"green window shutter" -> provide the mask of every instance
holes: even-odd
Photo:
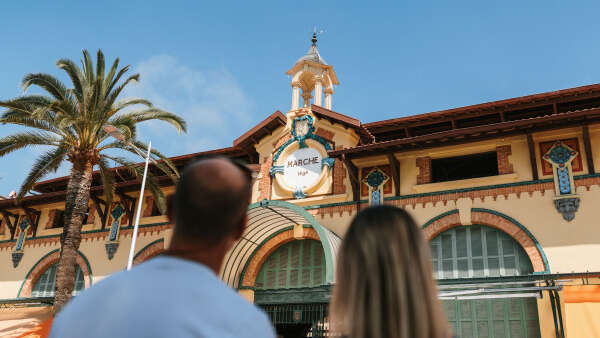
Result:
[[[534,270],[523,248],[512,238],[506,234],[493,228],[475,225],[464,227],[457,227],[442,233],[431,240],[430,244],[434,276],[439,279],[508,276],[529,274]],[[540,337],[537,304],[537,300],[529,298],[525,299],[512,298],[510,299],[450,300],[443,300],[445,312],[454,333],[460,337]]]
[[[269,256],[259,271],[255,284],[255,287],[259,289],[276,289],[306,287],[321,286],[325,278],[325,266],[324,252],[320,242],[313,240],[298,240],[284,244]]]

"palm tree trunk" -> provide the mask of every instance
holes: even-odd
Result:
[[[53,314],[58,314],[71,297],[74,287],[76,267],[76,260],[81,240],[81,231],[83,219],[88,208],[93,167],[90,160],[85,161],[73,161],[73,165],[67,189],[65,208],[65,221],[63,231],[61,238],[61,251],[56,274],[55,290]]]

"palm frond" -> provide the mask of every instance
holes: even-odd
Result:
[[[117,112],[127,107],[137,105],[144,105],[148,107],[153,107],[153,104],[148,100],[140,98],[128,98],[126,99],[120,100],[115,103],[114,104],[109,114],[112,115]]]
[[[20,111],[14,110],[7,110],[0,118],[0,123],[5,124],[11,124],[20,125],[37,129],[48,131],[62,136],[63,132],[57,128],[55,126],[52,121],[47,120],[38,118],[32,118],[30,114],[24,113]]]
[[[155,148],[152,148],[150,153],[157,157],[161,161],[156,161],[157,166],[166,174],[172,177],[180,177],[177,169],[170,159]],[[144,143],[135,139],[132,143],[143,151],[147,153],[148,146]],[[170,170],[166,170],[161,167],[161,162],[164,162]]]
[[[135,74],[130,76],[122,83],[111,92],[107,92],[108,97],[106,99],[104,106],[104,112],[110,112],[117,98],[125,87],[130,83],[135,82],[137,82],[139,78],[139,74]],[[110,118],[111,114],[107,114],[107,117]]]
[[[149,171],[147,173],[146,186],[151,192],[158,207],[160,212],[164,214],[166,210],[166,200],[164,194],[157,183],[154,175]],[[144,170],[144,166],[130,161],[122,157],[105,155],[105,153],[102,157],[109,159],[122,166],[123,166],[133,175],[139,180],[141,180],[143,176]]]
[[[111,67],[108,73],[104,79],[103,87],[103,91],[105,94],[109,92],[110,92],[108,88],[112,82],[118,68],[119,60],[120,62],[119,58],[116,58]]]
[[[105,66],[105,60],[104,55],[100,49],[99,49],[97,53],[97,59],[96,74],[96,78],[104,78]]]
[[[82,51],[83,56],[83,60],[81,60],[82,65],[85,76],[85,80],[86,80],[88,86],[92,86],[94,79],[94,69],[92,59],[88,51],[84,49]]]
[[[83,91],[84,81],[83,76],[80,69],[72,60],[66,59],[60,59],[57,63],[58,67],[66,72],[70,78],[74,88],[74,94],[79,101],[83,102]]]
[[[106,89],[105,93],[111,93],[113,89],[117,84],[121,77],[129,70],[130,66],[128,65],[127,65],[120,70],[112,81]]]
[[[13,151],[24,148],[29,146],[40,145],[59,146],[60,142],[60,138],[52,134],[44,132],[22,132],[24,133],[19,133],[0,138],[0,157],[5,155]]]
[[[150,120],[161,120],[168,123],[172,125],[176,128],[178,132],[187,132],[187,124],[182,118],[175,114],[168,112],[155,108],[151,108],[141,111],[128,112],[118,115],[109,121],[112,124],[119,124],[124,123],[124,121],[130,120],[137,124],[137,123]]]
[[[55,172],[63,161],[68,151],[67,147],[59,146],[58,148],[48,151],[40,156],[35,162],[32,168],[23,183],[17,196],[17,200],[20,200],[30,191],[37,181],[46,175],[51,172]]]
[[[170,177],[175,184],[179,175],[177,169],[169,159],[165,156],[156,150],[152,148],[151,154],[158,157],[158,160],[154,158],[152,163],[165,174]],[[101,148],[101,150],[114,149],[118,149],[127,151],[135,155],[142,157],[143,160],[145,160],[145,156],[143,156],[137,152],[134,148],[129,145],[118,141],[107,144]],[[145,153],[147,153],[147,145],[139,141],[133,140],[132,139],[132,143],[140,150]]]
[[[53,76],[48,74],[38,73],[32,73],[25,76],[22,81],[22,85],[25,91],[32,85],[35,85],[40,87],[47,91],[50,94],[57,100],[63,100],[68,94],[67,89],[62,82]]]
[[[0,107],[8,108],[9,111],[17,111],[28,115],[33,118],[35,118],[35,114],[40,112],[40,110],[49,110],[52,105],[55,101],[47,97],[39,95],[30,95],[26,96],[19,97],[6,101],[0,101]]]

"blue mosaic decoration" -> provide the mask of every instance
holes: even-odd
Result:
[[[562,143],[559,143],[549,151],[547,155],[550,160],[555,163],[560,167],[563,167],[574,158],[578,153],[569,149]]]
[[[109,236],[109,240],[112,241],[116,240],[118,233],[120,222],[120,218],[124,211],[124,209],[120,204],[115,207],[111,213],[112,218],[113,216],[113,221],[111,225],[111,230]]]
[[[300,187],[298,187],[296,191],[293,194],[294,198],[299,199],[305,198],[306,196],[306,194],[304,193]]]
[[[311,139],[316,141],[324,147],[326,151],[331,150],[331,144],[323,138],[315,134],[314,119],[312,116],[307,114],[293,119],[291,133],[292,137],[279,147],[273,156],[273,163],[276,163],[284,150],[289,146],[295,142],[297,142],[300,149],[307,147],[306,140]],[[274,177],[278,173],[284,173],[284,166],[280,165],[273,165],[269,170],[270,177]],[[323,170],[326,165],[329,169],[332,169],[336,159],[327,157],[322,159],[321,168]],[[298,186],[293,194],[296,199],[306,198],[306,193]]]
[[[20,233],[14,250],[11,255],[13,266],[15,268],[17,267],[24,254],[23,250],[23,246],[26,238],[28,226],[30,225],[26,217],[18,226],[20,230]]]
[[[571,185],[569,173],[568,168],[564,167],[560,168],[556,168],[559,190],[561,195],[566,194],[571,194]]]
[[[105,243],[105,247],[109,260],[112,260],[113,257],[118,248],[119,244],[117,240],[119,232],[120,226],[120,218],[123,214],[125,210],[119,203],[111,212],[111,215],[113,219],[109,235],[109,242]]]
[[[381,190],[377,189],[373,189],[371,193],[371,205],[374,206],[382,204],[381,194]]]
[[[558,189],[557,195],[569,195],[574,193],[571,181],[571,161],[579,154],[559,140],[544,154],[543,158],[553,166],[555,174],[555,179]]]
[[[19,225],[19,229],[21,230],[19,235],[15,249],[15,251],[21,251],[23,246],[27,232],[28,231],[26,231],[29,226],[29,223],[27,219],[24,219]]]
[[[327,157],[322,159],[322,168],[325,168],[323,167],[328,166],[330,169],[333,168],[333,167],[335,160],[334,158]]]
[[[312,139],[318,142],[323,145],[326,150],[332,150],[331,145],[323,138],[319,136],[314,134],[314,122],[313,118],[309,114],[304,116],[294,118],[292,125],[292,132],[291,130],[292,137],[281,146],[279,148],[276,152],[273,157],[273,163],[276,163],[283,150],[293,143],[297,141],[300,148],[306,148],[306,139]],[[301,122],[306,120],[307,126],[307,132],[303,135],[299,135],[297,131],[296,124]]]
[[[364,183],[369,187],[369,193],[370,205],[379,205],[383,204],[383,186],[389,178],[387,175],[378,168],[374,168],[362,181]]]
[[[271,177],[275,176],[275,174],[279,172],[279,173],[283,173],[284,171],[284,166],[280,165],[274,165],[270,168],[269,172]]]
[[[385,180],[384,176],[382,172],[378,170],[375,170],[370,173],[367,177],[367,181],[366,182],[369,186],[373,187],[377,187],[383,184],[384,180]]]
[[[578,152],[572,149],[559,140],[544,154],[543,159],[550,163],[553,167],[554,171],[554,178],[557,189],[557,196],[554,201],[555,207],[567,222],[574,220],[575,213],[578,209],[580,200],[575,194],[574,187],[571,176],[571,163],[578,154]]]

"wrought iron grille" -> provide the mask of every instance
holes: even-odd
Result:
[[[306,333],[305,337],[331,337],[338,336],[330,332],[328,317],[328,304],[276,304],[274,305],[261,305],[262,309],[266,312],[274,326],[278,329],[290,325],[306,325]]]

